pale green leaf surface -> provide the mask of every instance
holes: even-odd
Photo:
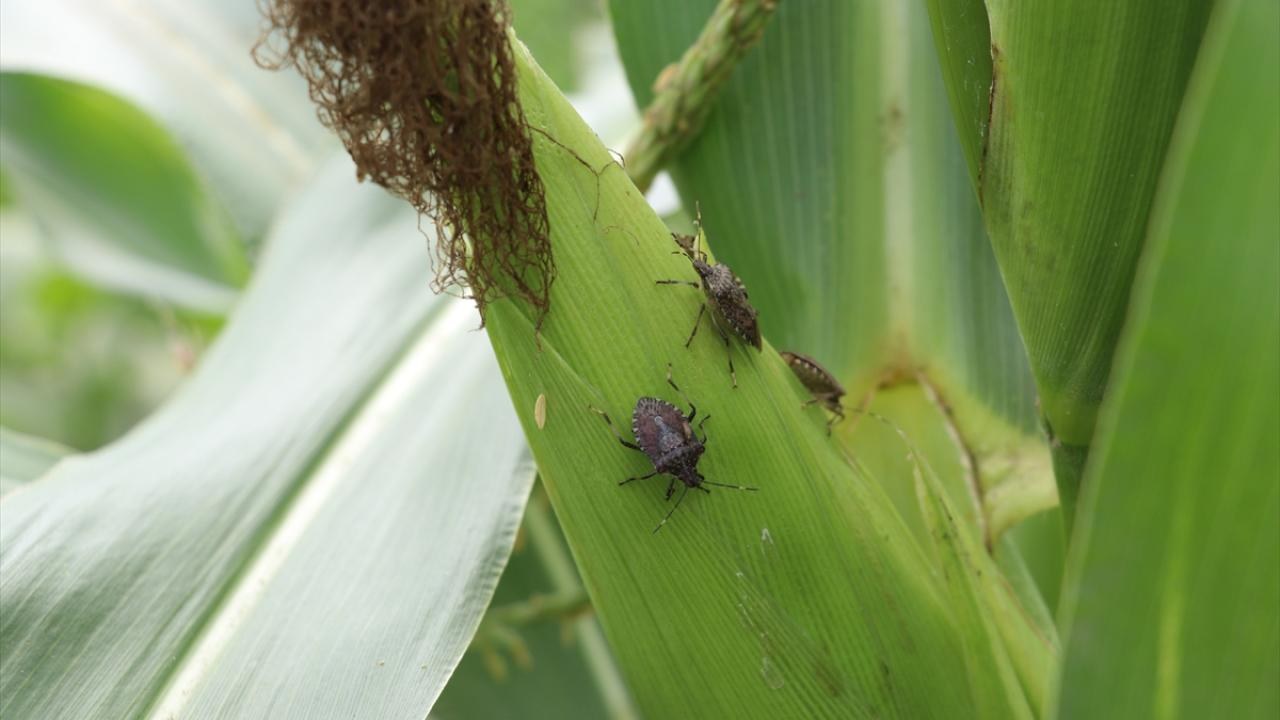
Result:
[[[1220,2],[1216,9],[1192,77],[1160,188],[1108,399],[1104,405],[1081,496],[1077,535],[1068,562],[1062,611],[1066,647],[1058,713],[1060,718],[1266,718],[1280,715],[1280,357],[1280,132],[1280,7],[1268,0]]]
[[[124,100],[94,87],[46,76],[0,72],[0,143],[9,177],[24,208],[39,221],[63,264],[105,286],[168,300],[207,311],[226,312],[247,272],[241,244],[227,214],[209,194],[176,142],[148,116]]]
[[[278,207],[337,145],[331,135],[320,125],[302,79],[292,72],[265,72],[254,63],[249,51],[262,32],[261,12],[256,0],[140,0],[136,2],[101,2],[97,0],[7,0],[0,7],[0,66],[5,70],[51,74],[92,84],[128,99],[164,125],[179,140],[203,175],[208,178],[221,205],[229,211],[241,236],[254,244],[263,237]]]
[[[595,178],[567,151],[535,134],[535,151],[547,198],[558,272],[539,350],[530,312],[506,300],[489,306],[488,328],[517,410],[589,593],[641,710],[650,716],[737,717],[964,717],[992,704],[990,683],[971,684],[965,674],[962,638],[980,630],[953,618],[927,559],[877,484],[851,468],[832,440],[800,410],[803,396],[791,373],[768,344],[761,354],[733,345],[740,388],[732,390],[720,341],[698,337],[688,351],[683,346],[701,297],[693,288],[656,286],[655,279],[690,276],[688,261],[673,254],[670,235],[622,173],[610,169],[601,178],[598,216]],[[638,396],[651,395],[684,404],[664,382],[667,362],[701,413],[710,413],[709,444],[699,468],[710,481],[757,486],[755,494],[713,487],[710,494],[692,493],[659,533],[652,531],[672,503],[662,501],[665,481],[657,478],[618,487],[619,479],[645,473],[646,458],[618,444],[592,406],[610,412],[623,433]],[[522,55],[521,100],[530,122],[599,167],[609,157],[553,86]],[[545,424],[540,428],[533,413],[539,396],[545,396]]]
[[[1036,438],[1033,385],[1027,362],[984,230],[946,98],[925,11],[911,4],[864,2],[781,3],[761,42],[736,69],[702,132],[671,170],[687,204],[700,203],[713,249],[747,282],[765,336],[777,346],[813,355],[838,376],[856,405],[878,382],[913,382],[922,371],[943,406],[950,408],[976,462],[975,471],[984,490],[1010,480],[1024,487],[1001,496],[1021,516],[1052,503],[1047,457]],[[614,3],[615,27],[633,91],[642,104],[652,96],[647,87],[697,33],[715,2]]]
[[[239,310],[192,378],[173,400],[122,440],[97,453],[66,459],[52,472],[0,501],[0,641],[7,652],[0,687],[0,715],[14,719],[55,717],[293,717],[336,716],[423,718],[466,647],[504,564],[533,474],[521,461],[523,443],[485,342],[467,305],[430,294],[425,246],[411,211],[376,188],[355,186],[353,168],[344,158],[286,212]]]
[[[0,426],[0,495],[4,495],[25,483],[38,478],[63,457],[70,453],[70,449],[53,442],[19,433]]]

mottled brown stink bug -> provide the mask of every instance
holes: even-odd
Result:
[[[708,263],[706,254],[698,249],[699,240],[703,235],[699,210],[698,225],[698,234],[694,236],[672,233],[673,239],[690,260],[701,281],[663,280],[655,281],[661,285],[688,285],[703,290],[706,300],[700,307],[692,330],[685,344],[689,348],[707,308],[711,308],[710,319],[713,326],[725,344],[732,384],[737,387],[730,340],[723,326],[727,325],[732,332],[759,351],[763,347],[757,320],[757,312],[750,302],[745,286],[726,264],[720,263]]]
[[[813,396],[805,405],[819,403],[833,414],[827,424],[827,431],[830,435],[832,426],[835,422],[844,420],[843,408],[841,400],[845,393],[844,389],[834,376],[815,360],[805,355],[788,351],[781,351],[780,354],[804,386]]]
[[[692,424],[697,414],[696,407],[672,380],[671,366],[668,364],[667,381],[690,407],[687,415],[673,405],[659,398],[642,397],[637,400],[632,417],[632,429],[636,442],[626,441],[617,430],[606,412],[595,408],[590,408],[603,418],[619,442],[625,447],[642,452],[651,460],[654,470],[646,475],[620,480],[619,485],[664,474],[671,476],[664,498],[669,501],[675,491],[677,480],[683,483],[684,487],[676,503],[652,532],[657,533],[679,506],[691,487],[710,494],[704,484],[754,492],[757,488],[725,484],[706,480],[696,467],[705,449],[707,437],[701,426],[711,417],[706,414],[696,428],[704,434],[700,439]]]

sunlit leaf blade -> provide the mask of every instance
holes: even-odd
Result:
[[[1095,0],[1063,2],[1044,7],[1000,0],[987,1],[990,56],[979,55],[983,29],[973,0],[938,1],[929,3],[964,144],[972,155],[979,148],[978,189],[987,226],[1035,373],[1042,409],[1056,439],[1055,470],[1069,521],[1079,478],[1126,309],[1135,266],[1142,246],[1152,196],[1210,4],[1190,0],[1113,3]],[[970,116],[976,91],[988,79],[992,88],[985,136]]]
[[[215,312],[227,310],[247,272],[242,246],[224,210],[211,198],[180,147],[161,127],[132,105],[100,89],[52,77],[0,72],[0,142],[9,179],[23,207],[40,221],[61,260],[76,271],[104,285]]]
[[[0,65],[6,70],[50,74],[93,84],[128,99],[154,117],[182,142],[245,238],[255,242],[263,236],[277,208],[293,188],[312,175],[316,164],[337,144],[317,121],[304,85],[294,73],[266,73],[254,63],[249,51],[262,30],[260,8],[255,0],[99,2],[95,0],[7,0],[0,8]]]
[[[700,203],[714,250],[743,277],[761,314],[762,333],[777,346],[815,356],[842,380],[854,405],[878,384],[928,382],[940,406],[953,412],[975,466],[975,500],[1010,478],[1016,482],[985,514],[1023,516],[1053,503],[1047,459],[1036,433],[1031,376],[985,233],[947,102],[925,11],[912,3],[781,3],[761,42],[736,69],[705,128],[671,170],[687,204]],[[633,90],[642,104],[651,96],[648,86],[700,28],[715,2],[614,3],[615,28]]]
[[[337,162],[285,215],[242,304],[191,380],[172,401],[121,441],[97,453],[64,460],[49,475],[0,501],[0,643],[5,647],[5,672],[0,675],[0,714],[7,718],[104,717],[311,717],[316,715],[422,718],[464,651],[502,569],[533,475],[520,458],[524,442],[468,305],[430,294],[422,239],[411,211],[376,188],[356,186],[350,162]]]
[[[789,370],[768,344],[761,353],[733,345],[739,388],[731,388],[723,346],[707,327],[686,350],[684,343],[702,297],[692,288],[658,286],[654,280],[692,275],[687,259],[673,254],[670,235],[622,173],[610,168],[599,180],[599,213],[595,213],[597,181],[583,163],[599,168],[609,157],[551,84],[522,55],[521,99],[529,122],[583,157],[535,135],[535,151],[548,203],[558,274],[538,346],[530,311],[506,300],[489,306],[487,326],[516,407],[582,575],[629,685],[645,715],[708,717],[953,717],[989,703],[973,697],[990,689],[966,681],[961,635],[972,629],[956,625],[927,560],[877,484],[852,470],[832,440],[801,410],[802,395]],[[756,493],[711,486],[709,494],[692,491],[660,532],[653,531],[672,503],[663,501],[664,478],[617,486],[621,478],[646,473],[647,459],[620,445],[592,407],[608,411],[624,433],[637,397],[648,394],[685,404],[664,381],[668,361],[701,415],[710,413],[708,449],[699,467],[709,481],[759,487]],[[544,396],[545,422],[534,411]]]
[[[1280,8],[1267,0],[1218,3],[1193,75],[1164,174],[1109,397],[1103,409],[1081,499],[1078,530],[1064,590],[1065,658],[1059,718],[1266,718],[1280,714],[1280,496],[1280,258],[1280,41]]]
[[[38,478],[60,459],[71,452],[68,448],[46,440],[29,436],[4,428],[0,426],[0,495],[4,495],[21,485]]]
[[[495,615],[512,606],[547,604],[566,594],[579,598],[584,592],[544,492],[537,490],[530,498],[520,536],[481,628],[432,711],[432,717],[441,720],[484,720],[518,714],[521,718],[557,720],[570,717],[618,719],[636,717],[590,607],[578,607],[519,626],[504,626],[501,633],[485,630]]]

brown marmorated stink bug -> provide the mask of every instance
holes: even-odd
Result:
[[[690,488],[695,488],[710,494],[705,484],[746,491],[756,491],[757,488],[720,483],[707,480],[696,468],[705,448],[707,437],[701,426],[711,417],[706,414],[696,428],[704,434],[699,438],[692,424],[697,414],[696,407],[672,380],[671,366],[668,364],[667,381],[691,407],[687,415],[673,405],[659,398],[642,397],[637,400],[632,417],[632,429],[636,442],[626,441],[614,426],[607,413],[597,408],[590,408],[603,418],[622,446],[644,453],[652,463],[654,470],[648,474],[619,481],[619,485],[664,474],[671,476],[664,498],[669,501],[675,492],[677,480],[683,483],[684,487],[674,506],[669,510],[652,532],[657,533],[679,506]]]
[[[734,370],[730,340],[723,326],[727,325],[732,332],[759,351],[763,347],[757,320],[757,312],[750,302],[745,286],[726,264],[720,263],[708,263],[706,254],[699,249],[698,243],[703,234],[699,210],[698,225],[698,234],[694,236],[672,233],[673,238],[691,262],[701,281],[663,280],[655,281],[661,285],[687,285],[704,290],[706,300],[700,307],[692,330],[685,344],[687,349],[695,336],[703,316],[709,307],[711,323],[725,344],[732,384],[737,388],[736,375]]]
[[[780,354],[804,386],[813,396],[804,406],[819,403],[833,414],[827,423],[827,431],[829,436],[833,424],[844,419],[843,407],[841,401],[845,393],[844,389],[834,376],[815,360],[805,355],[788,351],[781,351]]]

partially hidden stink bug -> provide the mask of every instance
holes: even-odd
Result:
[[[806,406],[819,403],[833,414],[827,423],[827,431],[830,435],[832,426],[835,422],[845,420],[841,400],[845,393],[844,389],[834,376],[815,360],[803,354],[781,350],[780,354],[803,385],[813,397],[803,405]]]
[[[730,341],[724,326],[752,347],[761,350],[762,342],[757,320],[757,312],[750,302],[745,286],[726,264],[720,263],[708,263],[706,254],[699,249],[698,243],[703,234],[699,212],[699,230],[696,236],[672,233],[673,239],[689,259],[700,278],[700,282],[677,280],[657,280],[658,285],[687,285],[704,290],[705,300],[700,307],[692,330],[685,344],[686,348],[692,343],[704,315],[709,307],[711,323],[725,344],[733,388],[737,386]]]
[[[667,381],[690,407],[687,415],[673,405],[659,398],[642,397],[637,400],[632,417],[632,431],[636,442],[631,442],[622,437],[606,413],[598,408],[590,408],[602,417],[614,435],[623,446],[644,453],[652,463],[654,470],[643,476],[629,477],[618,482],[619,486],[663,474],[671,477],[664,498],[669,501],[674,494],[678,480],[684,486],[677,501],[652,532],[657,533],[679,506],[691,487],[710,494],[707,485],[754,492],[757,488],[720,483],[708,480],[698,471],[697,466],[707,444],[707,437],[702,427],[711,416],[705,414],[695,430],[693,423],[697,414],[696,407],[672,380],[671,365],[668,365]]]

